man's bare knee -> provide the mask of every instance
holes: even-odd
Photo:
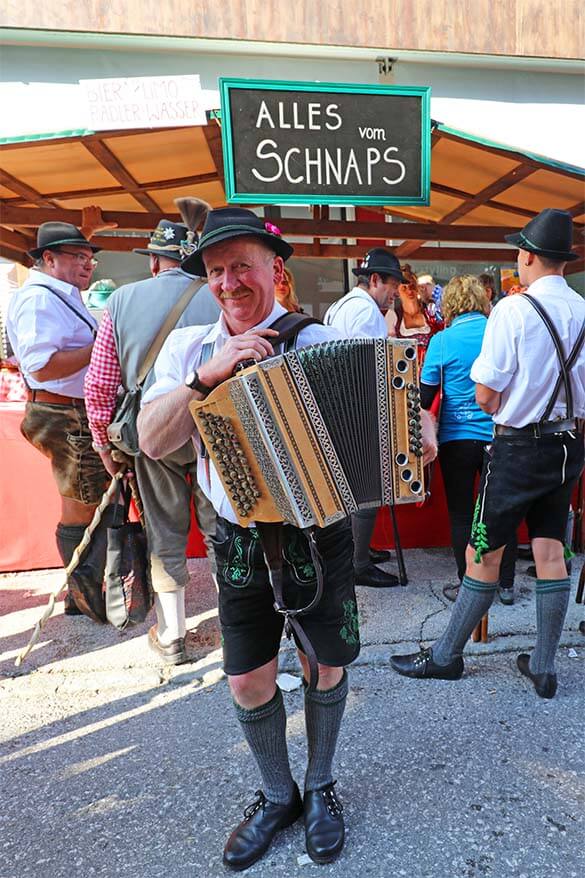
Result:
[[[267,703],[274,696],[276,684],[276,659],[263,666],[245,674],[233,675],[228,677],[230,687],[234,700],[241,706],[247,709],[253,709]]]
[[[564,560],[564,546],[560,541],[546,538],[534,538],[532,541],[532,550],[535,563],[557,563]]]

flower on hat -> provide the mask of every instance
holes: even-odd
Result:
[[[281,237],[282,236],[282,232],[277,226],[270,222],[266,221],[264,224],[265,230],[271,234]]]

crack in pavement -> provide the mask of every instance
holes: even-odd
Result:
[[[428,586],[431,594],[440,604],[439,608],[426,614],[426,616],[421,621],[419,629],[419,643],[421,643],[427,638],[424,638],[424,628],[427,622],[444,611],[448,608],[443,599],[435,592],[432,580]]]

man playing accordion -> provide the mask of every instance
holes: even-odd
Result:
[[[342,807],[334,791],[332,763],[348,690],[346,666],[356,658],[360,648],[352,562],[351,524],[346,519],[317,532],[318,547],[327,569],[326,587],[319,605],[302,623],[313,645],[319,664],[319,684],[314,692],[305,687],[305,710],[309,757],[302,799],[290,769],[286,739],[286,715],[282,695],[276,684],[277,660],[284,619],[273,610],[273,596],[256,528],[241,528],[214,467],[201,455],[198,467],[199,483],[218,513],[216,548],[219,613],[223,641],[224,663],[238,719],[262,775],[263,789],[227,842],[223,862],[233,869],[245,869],[263,855],[278,830],[293,823],[304,813],[308,853],[317,862],[332,861],[344,845]],[[231,376],[239,361],[260,361],[275,354],[271,342],[278,333],[269,326],[286,311],[274,299],[274,286],[280,279],[292,247],[280,237],[277,229],[243,208],[225,208],[210,212],[196,253],[184,263],[184,269],[205,275],[223,313],[213,326],[184,328],[171,334],[156,363],[156,381],[146,394],[139,422],[141,447],[153,459],[169,453],[193,435],[194,425],[188,407],[190,401],[204,399],[211,389]],[[306,590],[311,558],[305,537],[298,529],[285,525],[286,587]],[[336,330],[316,324],[300,329],[293,346],[301,347],[340,337]],[[309,676],[305,655],[298,651],[307,680]],[[203,348],[208,361],[202,363]]]

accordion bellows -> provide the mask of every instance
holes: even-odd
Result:
[[[330,341],[280,355],[249,367],[220,385],[203,401],[190,403],[190,410],[212,463],[216,469],[240,523],[284,521],[301,528],[327,526],[359,509],[417,501],[424,497],[420,403],[416,346],[407,340],[354,339]]]

